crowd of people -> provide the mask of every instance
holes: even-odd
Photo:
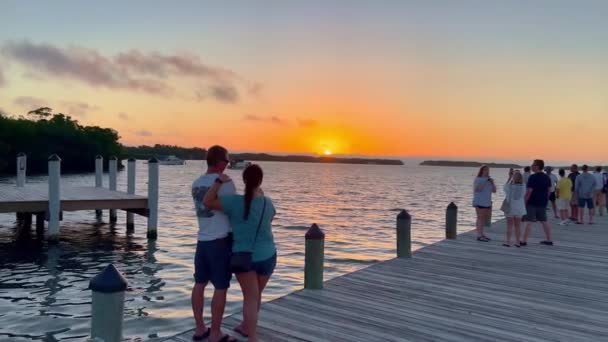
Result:
[[[587,224],[594,224],[595,208],[602,217],[608,210],[608,173],[598,166],[592,174],[588,165],[583,165],[580,173],[578,165],[572,164],[568,176],[565,169],[558,170],[559,178],[553,173],[554,169],[549,166],[545,166],[544,160],[534,160],[531,166],[526,166],[523,171],[510,169],[507,182],[503,186],[505,197],[501,207],[507,219],[506,237],[503,246],[508,247],[512,245],[519,247],[526,246],[533,224],[537,222],[541,224],[546,238],[540,244],[553,246],[552,229],[547,219],[550,204],[555,219],[559,220],[558,225],[564,226],[572,223],[579,224],[585,224],[585,210],[587,214]],[[490,175],[490,168],[482,165],[474,182],[474,190],[473,203],[477,216],[476,224],[477,240],[484,242],[491,241],[484,233],[484,227],[491,214],[492,206],[492,195],[498,191],[494,180]],[[522,235],[522,222],[526,224]]]
[[[194,261],[195,270],[194,277],[195,282],[191,298],[196,327],[192,340],[196,341],[227,342],[236,340],[220,330],[226,302],[227,290],[230,286],[232,275],[236,276],[243,295],[243,320],[234,331],[251,341],[257,341],[257,323],[263,291],[275,269],[277,258],[277,253],[271,227],[276,211],[271,199],[265,195],[261,188],[264,171],[256,164],[247,166],[243,172],[243,179],[245,186],[244,195],[237,194],[236,187],[230,178],[224,172],[230,162],[228,151],[220,146],[212,146],[207,153],[207,172],[194,181],[192,187],[192,194],[199,226],[198,239]],[[209,282],[215,287],[211,305],[211,326],[207,327],[203,319],[204,301],[204,291]]]

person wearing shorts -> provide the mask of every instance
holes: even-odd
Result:
[[[527,246],[527,241],[531,231],[533,222],[540,222],[543,228],[545,235],[545,240],[539,242],[544,245],[553,245],[551,233],[551,228],[547,221],[547,207],[549,200],[549,193],[551,186],[551,180],[549,176],[542,171],[544,168],[544,161],[539,159],[533,161],[532,168],[533,174],[528,178],[526,197],[526,214],[523,219],[526,223],[526,227],[523,239],[520,244],[522,246]]]
[[[594,199],[593,195],[596,187],[596,179],[592,174],[588,172],[588,165],[583,165],[582,169],[583,173],[579,175],[576,179],[575,190],[578,199],[579,215],[577,223],[582,225],[584,222],[584,218],[585,208],[589,209],[588,210],[589,220],[589,224],[593,224],[594,214],[595,209],[594,203]]]
[[[605,183],[605,178],[604,180],[605,175],[602,171],[602,166],[597,166],[593,175],[596,181],[596,185],[594,193],[594,203],[600,216],[604,216],[603,215],[606,204],[606,195],[604,191]]]
[[[191,191],[198,223],[198,236],[194,261],[194,278],[195,284],[192,291],[192,307],[196,325],[195,331],[192,340],[197,341],[202,341],[206,339],[211,342],[222,341],[234,341],[227,335],[222,333],[221,326],[225,307],[227,291],[230,285],[232,275],[230,269],[230,259],[232,247],[231,226],[228,218],[223,212],[204,206],[203,199],[206,194],[226,168],[229,162],[228,150],[220,146],[212,146],[207,153],[207,172],[199,177],[193,182]],[[208,283],[212,284],[214,288],[213,298],[211,304],[211,327],[207,328],[203,318],[205,289]],[[237,192],[233,182],[222,186],[219,191],[223,195],[232,195]]]
[[[558,210],[556,204],[556,185],[558,181],[558,179],[556,175],[551,172],[555,169],[554,168],[550,166],[546,166],[545,169],[546,174],[550,177],[551,181],[551,185],[549,197],[549,201],[550,201],[553,212],[556,219],[559,219]]]
[[[573,163],[570,169],[570,173],[567,177],[571,180],[572,186],[572,196],[570,205],[571,209],[571,213],[570,220],[573,222],[578,222],[578,199],[575,187],[576,187],[576,180],[580,174],[578,170],[578,165]]]
[[[265,195],[261,188],[263,177],[263,171],[258,165],[252,164],[243,171],[243,180],[245,184],[245,195],[217,195],[222,184],[231,183],[231,179],[225,175],[220,176],[217,182],[209,191],[205,197],[203,202],[207,207],[222,211],[228,216],[233,230],[233,241],[232,250],[234,255],[248,253],[251,263],[245,263],[233,264],[233,270],[240,285],[243,295],[243,321],[233,329],[248,340],[255,340],[257,332],[257,321],[263,292],[274,271],[277,261],[277,252],[272,231],[272,222],[277,212],[271,199]]]
[[[561,221],[558,225],[568,225],[570,222],[568,214],[568,210],[570,207],[570,203],[572,196],[572,184],[569,178],[565,176],[565,172],[564,168],[559,170],[560,179],[557,184],[556,189],[556,195],[557,199],[556,204],[560,214]]]

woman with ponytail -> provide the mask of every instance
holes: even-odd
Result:
[[[257,341],[256,335],[258,314],[261,303],[262,293],[273,272],[276,265],[277,255],[271,227],[272,221],[276,213],[275,208],[270,198],[266,197],[261,188],[263,177],[263,170],[256,164],[247,167],[242,174],[245,185],[245,194],[218,197],[218,191],[221,185],[232,180],[226,175],[220,175],[214,186],[208,191],[203,201],[205,206],[210,209],[223,211],[229,218],[233,232],[233,270],[241,287],[244,298],[243,309],[243,322],[234,330],[251,341]]]

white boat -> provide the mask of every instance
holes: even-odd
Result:
[[[185,161],[173,155],[169,155],[171,156],[163,157],[159,158],[159,164],[162,165],[184,165],[185,163]]]
[[[252,164],[251,162],[242,160],[232,160],[227,168],[232,169],[239,170],[244,169],[248,166]]]

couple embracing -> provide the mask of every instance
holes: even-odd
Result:
[[[271,228],[271,224],[276,212],[272,201],[265,196],[261,188],[263,177],[262,169],[257,165],[250,165],[243,172],[245,187],[244,195],[237,194],[236,187],[232,181],[224,172],[229,163],[228,151],[220,146],[212,146],[207,153],[207,172],[194,181],[191,189],[199,225],[198,238],[195,256],[195,285],[192,292],[192,308],[197,327],[192,340],[199,341],[207,340],[213,342],[236,341],[221,331],[221,325],[225,307],[227,291],[234,273],[240,285],[243,296],[243,322],[234,330],[250,341],[257,341],[256,334],[258,313],[260,308],[262,293],[275,268],[277,256]],[[203,319],[204,291],[209,282],[215,288],[211,304],[211,326],[207,327]]]

